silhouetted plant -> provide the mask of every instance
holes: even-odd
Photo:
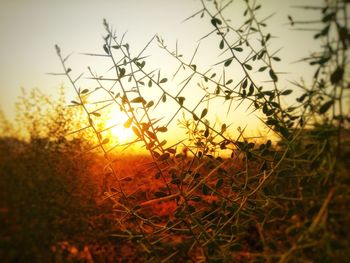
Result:
[[[245,5],[242,24],[234,27],[225,16],[225,9],[233,2],[201,2],[202,8],[188,19],[198,16],[206,20],[212,29],[202,40],[212,36],[218,37],[218,49],[224,57],[215,65],[203,70],[206,65],[197,66],[194,62],[198,48],[190,59],[183,58],[177,47],[172,51],[160,36],[153,37],[139,53],[133,55],[124,35],[119,39],[112,27],[104,20],[106,34],[100,54],[86,55],[104,57],[109,61],[107,75],[101,76],[89,68],[90,77],[99,87],[93,90],[79,88],[78,83],[83,74],[75,75],[67,65],[67,59],[56,45],[56,50],[64,69],[62,74],[67,76],[78,97],[71,104],[85,112],[87,125],[84,129],[91,130],[96,136],[96,144],[93,149],[100,148],[106,159],[105,177],[113,176],[114,183],[109,184],[105,194],[114,204],[121,231],[113,233],[114,237],[127,239],[147,253],[148,260],[160,262],[186,260],[215,262],[246,261],[275,261],[284,262],[301,257],[305,259],[314,259],[318,257],[307,252],[310,248],[320,251],[330,239],[326,223],[327,208],[338,189],[336,178],[339,173],[336,166],[334,137],[339,154],[343,131],[348,126],[349,110],[345,108],[344,95],[349,86],[348,71],[348,56],[349,34],[347,14],[348,1],[325,1],[324,7],[301,7],[322,10],[322,28],[314,37],[324,39],[323,50],[304,59],[317,66],[312,85],[295,84],[305,91],[292,105],[283,103],[283,98],[292,95],[293,89],[280,89],[279,72],[274,63],[281,61],[277,51],[270,51],[269,44],[274,36],[266,29],[269,16],[261,19],[258,11],[263,7],[254,1],[242,1]],[[228,103],[227,112],[234,111],[233,105],[246,107],[253,112],[259,112],[263,124],[273,131],[279,142],[264,137],[259,141],[247,137],[241,127],[235,139],[228,131],[230,125],[213,123],[208,116],[212,110],[210,104],[218,100]],[[114,151],[136,144],[148,149],[152,161],[142,179],[136,175],[129,180],[116,169]],[[154,41],[179,64],[173,78],[181,78],[177,93],[171,92],[168,87],[169,79],[159,70],[152,70],[146,63],[145,51]],[[105,110],[114,106],[128,118],[122,126],[135,132],[135,139],[123,144],[111,145],[106,132],[112,127],[102,127]],[[180,114],[184,114],[178,124],[187,130],[188,138],[169,146],[163,135]],[[202,91],[193,106],[185,92],[192,83],[198,84]],[[163,120],[154,113],[162,103],[172,105],[174,113]],[[140,194],[134,186],[145,179],[154,183]],[[165,205],[173,212],[166,216],[156,210]],[[232,77],[232,68],[239,69],[239,74]],[[300,23],[288,17],[293,25]],[[321,252],[331,258],[331,253]],[[155,97],[149,95],[151,89]],[[175,237],[182,242],[174,241]]]

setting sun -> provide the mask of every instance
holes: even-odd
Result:
[[[112,115],[112,113],[108,114],[108,116],[105,121],[105,125],[106,129],[108,129],[107,133],[109,137],[111,143],[113,144],[117,143],[118,144],[124,144],[129,142],[132,141],[135,135],[132,130],[132,129],[123,127],[125,122],[126,122],[128,118],[120,112],[119,111],[116,115],[115,111]]]

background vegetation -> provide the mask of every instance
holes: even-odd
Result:
[[[350,261],[349,232],[349,120],[349,52],[350,36],[347,13],[349,6],[348,0],[324,1],[324,6],[300,7],[320,11],[320,21],[300,21],[288,18],[292,26],[299,25],[306,30],[308,25],[320,27],[314,36],[314,41],[320,41],[320,48],[302,60],[316,69],[311,83],[295,82],[291,88],[281,89],[277,64],[281,59],[276,52],[269,49],[274,37],[267,29],[268,18],[259,18],[259,10],[263,7],[254,1],[242,1],[246,6],[242,15],[245,19],[241,25],[233,26],[224,9],[233,2],[202,2],[202,8],[188,19],[204,19],[212,31],[201,40],[211,37],[217,38],[218,64],[208,66],[195,64],[196,50],[191,58],[184,58],[176,46],[173,51],[159,35],[152,39],[141,52],[134,55],[124,36],[118,36],[108,22],[104,21],[106,31],[101,53],[87,55],[104,57],[110,70],[102,77],[89,68],[89,78],[97,84],[97,89],[80,88],[79,83],[83,75],[76,75],[68,65],[69,57],[56,45],[56,51],[63,67],[63,73],[69,80],[77,95],[67,108],[63,93],[57,102],[35,90],[19,98],[17,119],[18,127],[14,126],[1,115],[0,167],[1,179],[0,217],[1,225],[0,256],[6,262],[289,262],[346,262]],[[230,124],[214,122],[210,116],[216,101],[227,103],[227,112],[241,106],[259,115],[262,122],[270,131],[269,135],[258,138],[247,137],[242,127],[235,134],[230,129]],[[179,65],[173,77],[180,78],[180,84],[175,93],[169,87],[170,78],[148,66],[144,53],[153,41]],[[123,126],[133,131],[135,136],[126,143],[112,142],[104,117],[110,106],[127,116]],[[185,129],[188,139],[169,143],[170,127],[178,120],[177,125]],[[148,151],[148,155],[120,155],[121,150],[129,147],[142,147]],[[169,105],[175,112],[170,116],[158,116],[157,109],[163,104]],[[189,97],[187,91],[196,83],[202,89],[197,98]],[[297,88],[298,96],[292,96]]]

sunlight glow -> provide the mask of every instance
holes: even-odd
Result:
[[[109,115],[105,120],[105,127],[107,128],[111,127],[108,131],[108,136],[112,144],[124,144],[130,142],[135,138],[135,134],[133,132],[131,128],[126,128],[125,129],[124,124],[127,120],[127,116],[126,116],[119,112],[115,112],[112,114],[111,112]]]

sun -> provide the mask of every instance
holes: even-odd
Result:
[[[124,123],[128,120],[127,116],[124,115],[120,112],[116,112],[109,114],[109,115],[105,120],[105,127],[108,128],[107,132],[111,143],[124,144],[128,143],[134,140],[135,136],[131,128],[126,128],[124,127]]]

